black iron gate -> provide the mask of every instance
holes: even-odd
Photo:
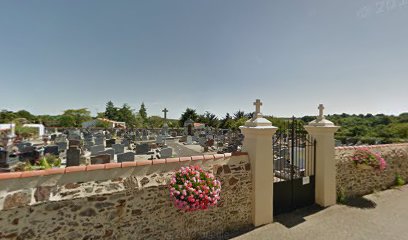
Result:
[[[274,185],[273,189],[274,205],[274,215],[292,211],[292,210],[314,204],[315,200],[315,157],[316,141],[304,130],[302,122],[294,117],[286,122],[284,126],[279,129],[273,138],[274,172]]]

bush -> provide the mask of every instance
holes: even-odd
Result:
[[[194,211],[202,209],[207,209],[211,206],[216,206],[220,198],[221,185],[220,181],[216,180],[213,174],[204,171],[198,166],[190,166],[188,167],[183,167],[172,176],[169,187],[170,192],[170,196],[175,206],[180,209],[187,211]]]

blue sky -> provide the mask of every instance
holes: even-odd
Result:
[[[160,115],[164,106],[169,109],[169,117],[178,118],[186,107],[196,108],[198,112],[210,111],[220,116],[239,110],[253,111],[252,102],[259,97],[264,103],[262,110],[264,114],[279,116],[299,116],[316,114],[318,103],[325,103],[327,113],[376,113],[399,114],[408,110],[408,0],[372,1],[367,0],[317,1],[226,0],[220,1],[188,0],[116,1],[92,0],[13,1],[1,0],[0,5],[0,109],[16,110],[25,109],[36,114],[60,114],[64,109],[88,107],[93,113],[103,111],[107,101],[111,100],[117,105],[127,103],[137,110],[143,100],[146,104],[149,115]]]

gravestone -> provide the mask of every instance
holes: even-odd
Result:
[[[173,131],[172,133],[171,131],[171,136],[173,137],[177,137],[177,132]]]
[[[79,166],[80,164],[80,156],[81,152],[79,148],[73,147],[71,147],[67,150],[66,155],[66,165],[67,167],[72,166]]]
[[[25,148],[25,147],[30,146],[32,146],[32,143],[27,142],[24,142],[16,144],[16,148],[17,147],[19,152],[23,151]]]
[[[149,150],[149,145],[147,143],[143,143],[141,144],[136,144],[136,154],[142,154],[140,155],[146,154],[148,153],[150,149]]]
[[[56,145],[48,145],[50,146],[45,146],[44,149],[44,155],[47,154],[51,154],[57,156],[59,156],[59,147]]]
[[[30,163],[30,164],[34,165],[37,160],[39,160],[40,156],[40,152],[33,148],[32,147],[31,151],[26,151],[22,153],[20,153],[19,157],[20,161],[29,161]]]
[[[105,143],[105,138],[103,137],[96,137],[95,140],[95,145],[104,145]]]
[[[125,145],[124,146],[129,148],[130,146],[130,141],[127,139],[123,139],[121,142],[121,144]]]
[[[163,158],[168,158],[172,157],[172,150],[174,149],[170,148],[164,148],[160,150],[160,156],[163,160]]]
[[[189,145],[193,144],[193,141],[192,136],[188,135],[187,138],[186,143]]]
[[[134,160],[134,155],[136,155],[132,152],[127,152],[125,153],[117,154],[117,161],[118,163],[123,162],[133,162]]]
[[[164,139],[162,135],[158,135],[156,139],[156,144],[160,145],[164,144]]]
[[[67,149],[68,145],[67,141],[62,141],[54,143],[58,146],[58,150],[61,151],[65,151]]]
[[[8,168],[9,166],[7,162],[7,160],[8,152],[4,150],[0,150],[0,168]]]
[[[91,164],[103,164],[110,163],[110,158],[111,158],[109,154],[99,154],[101,155],[91,156]]]
[[[115,151],[114,149],[106,149],[106,150],[99,152],[98,155],[109,154],[110,156],[110,160],[113,160],[114,159]]]
[[[107,139],[106,141],[106,145],[104,146],[108,147],[112,147],[112,145],[116,143],[116,139]]]
[[[105,150],[105,149],[104,145],[95,145],[90,147],[91,155],[95,155],[100,154],[98,153]]]
[[[76,140],[72,139],[73,140],[69,140],[69,147],[75,147],[73,146],[80,147],[81,141],[80,140]]]
[[[118,154],[124,153],[124,147],[126,147],[122,144],[113,144],[112,147],[117,155]]]

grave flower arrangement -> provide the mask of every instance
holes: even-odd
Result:
[[[179,209],[187,211],[192,211],[208,209],[209,207],[217,205],[220,199],[221,183],[210,173],[203,170],[198,166],[190,166],[188,167],[182,167],[172,175],[169,186],[170,196],[175,206]]]
[[[380,153],[376,153],[372,152],[367,148],[362,148],[356,150],[351,157],[351,158],[357,166],[359,166],[363,168],[372,168],[380,170],[384,170],[386,167],[386,161],[382,158]]]

